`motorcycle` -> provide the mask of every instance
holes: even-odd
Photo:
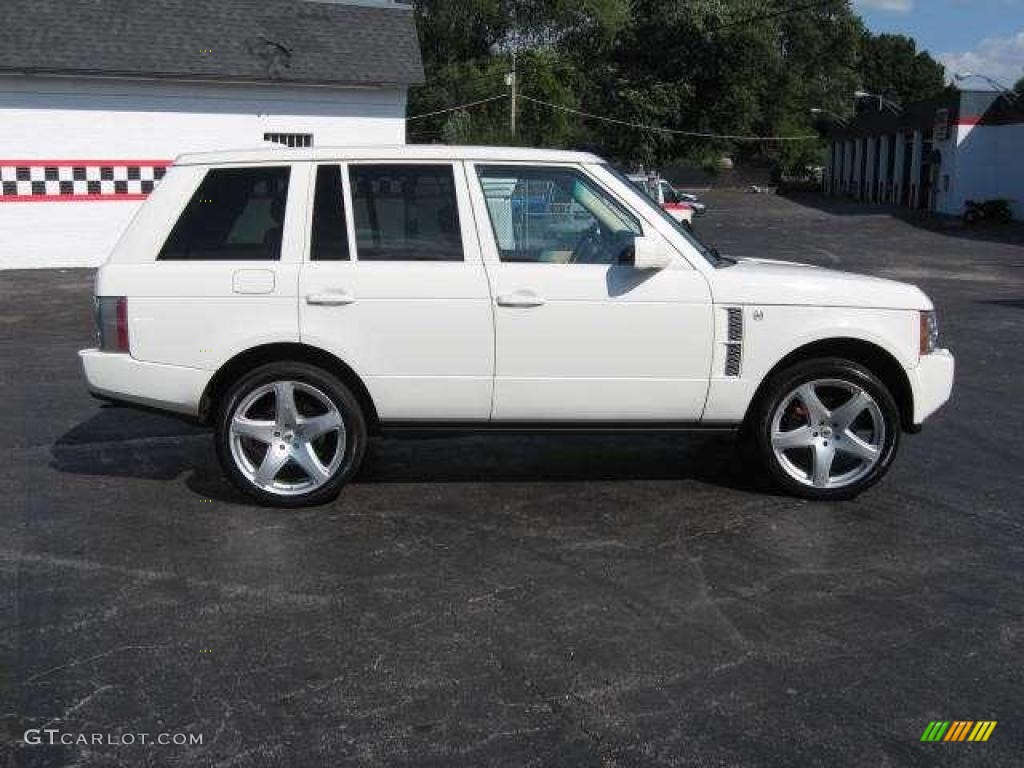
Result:
[[[1012,219],[1012,214],[1008,200],[1002,199],[994,199],[992,200],[982,201],[966,200],[965,205],[965,211],[963,215],[964,222],[969,225],[974,225],[984,221],[991,221],[999,223],[1009,223]]]

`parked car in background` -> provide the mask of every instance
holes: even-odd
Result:
[[[695,216],[699,217],[705,215],[707,208],[705,203],[703,203],[697,195],[691,193],[687,193],[672,187],[675,194],[681,201],[687,204],[693,209]]]
[[[638,188],[644,192],[676,220],[688,228],[692,228],[692,221],[697,212],[696,207],[690,201],[685,201],[667,181],[656,175],[631,174],[626,177]]]
[[[751,448],[780,487],[797,495],[820,500],[851,498],[887,473],[904,432],[913,432],[951,396],[954,358],[940,346],[932,301],[912,285],[785,262],[722,257],[601,159],[591,154],[526,149],[413,145],[382,148],[252,150],[182,156],[138,213],[95,278],[98,347],[80,352],[89,389],[98,398],[167,410],[213,427],[218,458],[234,484],[261,503],[289,507],[327,502],[357,473],[370,436],[414,431],[735,430]]]

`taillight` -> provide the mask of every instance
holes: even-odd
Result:
[[[919,336],[920,354],[925,355],[933,353],[938,345],[939,330],[937,316],[934,311],[921,311],[919,321]]]
[[[98,344],[101,351],[109,352],[126,353],[130,352],[130,345],[127,312],[127,297],[96,297],[96,320]]]

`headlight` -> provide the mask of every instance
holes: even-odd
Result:
[[[937,316],[935,311],[922,311],[920,314],[920,354],[925,355],[930,354],[935,351],[938,345],[939,330]]]

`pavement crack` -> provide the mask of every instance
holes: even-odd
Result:
[[[83,665],[114,654],[132,651],[140,651],[157,650],[167,647],[164,645],[124,645],[96,655],[80,660],[74,660],[65,664],[53,667],[30,677],[25,680],[23,684],[28,684],[44,678],[56,672],[70,668]]]
[[[71,715],[87,706],[98,696],[105,692],[114,688],[115,686],[109,684],[100,686],[74,704],[64,710],[61,715],[52,719],[42,726],[41,731],[49,728],[56,723],[64,721]]]
[[[304,606],[326,608],[337,604],[339,597],[289,592],[284,591],[275,586],[259,587],[185,576],[171,571],[159,571],[116,566],[75,558],[67,558],[38,554],[13,552],[9,550],[0,550],[0,560],[12,562],[22,565],[42,565],[55,568],[64,568],[82,571],[95,571],[120,574],[137,581],[154,582],[179,580],[191,587],[203,589],[213,589],[230,598],[260,599],[292,606]]]

